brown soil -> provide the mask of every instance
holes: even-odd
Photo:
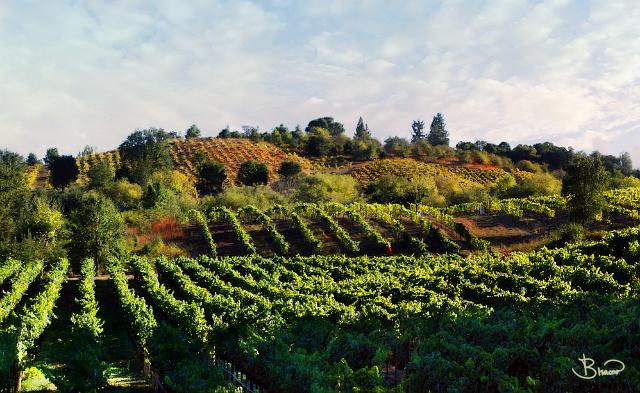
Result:
[[[552,231],[567,222],[562,218],[544,218],[540,216],[526,215],[520,218],[503,214],[490,215],[465,217],[459,217],[454,221],[464,224],[467,229],[474,235],[488,241],[493,245],[503,249],[512,250],[517,250],[526,249],[530,246],[534,246],[548,237]]]

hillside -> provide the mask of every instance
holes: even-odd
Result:
[[[277,171],[281,163],[286,160],[294,160],[300,162],[305,172],[309,171],[311,167],[311,162],[294,154],[287,153],[272,144],[265,142],[256,143],[246,138],[231,138],[227,139],[211,138],[194,138],[192,139],[176,139],[171,142],[172,149],[171,154],[174,164],[178,169],[191,176],[195,175],[195,163],[200,156],[210,160],[214,160],[223,164],[227,172],[229,182],[233,183],[239,168],[243,162],[251,160],[262,162],[268,166],[270,175],[270,180],[274,180],[277,176]]]
[[[482,202],[486,213],[478,215],[481,203],[467,203],[439,209],[420,204],[416,210],[393,204],[300,204],[292,207],[276,206],[262,212],[249,205],[237,210],[218,208],[215,213],[209,212],[207,229],[194,223],[181,226],[175,219],[162,219],[152,224],[150,233],[142,233],[134,227],[128,235],[137,248],[149,247],[159,238],[163,244],[155,252],[196,257],[213,252],[219,256],[238,256],[253,252],[266,257],[281,255],[292,257],[296,255],[408,255],[425,253],[456,253],[468,254],[490,247],[505,254],[516,250],[531,250],[551,241],[554,230],[570,222],[565,211],[567,202],[565,198],[558,196],[518,198]],[[615,189],[607,193],[607,204],[602,219],[591,224],[590,229],[601,232],[640,225],[640,188]],[[213,243],[207,244],[210,235]]]
[[[489,186],[493,184],[508,172],[501,168],[493,167],[486,168],[477,166],[448,164],[430,163],[418,161],[410,158],[397,158],[389,159],[377,160],[366,162],[351,172],[351,175],[360,182],[364,186],[384,175],[393,175],[410,179],[419,176],[425,176],[431,178],[438,176],[448,178],[462,187],[474,186]],[[510,172],[516,179],[529,176],[530,173],[516,170]]]
[[[243,162],[251,160],[262,162],[268,166],[270,174],[270,180],[277,178],[277,171],[281,163],[285,160],[294,160],[300,162],[305,173],[311,170],[311,162],[294,154],[287,153],[272,144],[265,142],[256,143],[246,138],[231,138],[227,139],[211,138],[192,138],[190,139],[175,139],[170,141],[171,147],[170,152],[175,168],[193,178],[196,170],[196,162],[201,159],[215,160],[223,164],[227,172],[228,184],[233,184],[239,167]],[[87,172],[93,164],[99,161],[106,160],[113,171],[120,166],[120,156],[117,150],[84,156],[77,156],[77,162],[80,172],[78,180],[79,184],[85,184],[87,180]]]

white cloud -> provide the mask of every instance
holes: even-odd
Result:
[[[164,0],[153,3],[51,2],[31,6],[16,2],[1,2],[0,17],[0,144],[24,153],[35,151],[42,155],[46,147],[54,146],[73,154],[89,143],[104,149],[115,147],[133,128],[152,126],[182,130],[194,122],[212,135],[225,125],[258,124],[264,129],[281,123],[305,125],[312,117],[332,115],[351,130],[361,114],[377,136],[408,135],[412,119],[420,117],[428,121],[435,112],[444,112],[454,139],[536,142],[544,138],[586,149],[598,147],[616,154],[624,149],[633,150],[633,157],[639,164],[640,107],[634,104],[640,101],[640,3],[634,0],[623,3],[573,0],[551,1],[497,0],[474,2],[405,1],[400,5],[377,0],[324,2],[320,5],[284,0],[265,2],[183,2]]]

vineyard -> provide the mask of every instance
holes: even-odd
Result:
[[[89,181],[87,174],[91,167],[99,162],[106,162],[113,174],[120,166],[121,162],[119,152],[117,151],[111,151],[86,155],[81,155],[76,158],[76,163],[78,167],[79,173],[77,181],[78,184],[85,184]]]
[[[439,210],[449,216],[471,215],[478,214],[482,206],[487,213],[501,213],[518,217],[522,217],[526,213],[534,213],[551,218],[555,217],[557,212],[565,210],[570,202],[566,197],[557,196],[550,196],[519,198],[515,198],[496,200],[488,200],[480,202],[464,203]],[[604,210],[604,215],[616,215],[636,220],[640,220],[640,188],[634,187],[629,188],[609,190],[604,194],[606,203]],[[601,220],[606,217],[600,217]]]
[[[321,204],[304,203],[289,207],[275,206],[263,212],[252,206],[248,206],[235,211],[222,207],[216,207],[207,212],[191,211],[188,215],[197,230],[191,239],[200,246],[198,254],[217,256],[249,255],[257,253],[264,256],[325,255],[337,254],[352,255],[379,255],[439,253],[480,250],[488,249],[488,244],[470,234],[462,225],[455,223],[453,217],[437,210],[431,211],[424,207],[418,212],[399,205],[366,204],[360,203],[345,205],[335,203]]]
[[[493,184],[500,178],[508,173],[501,169],[484,169],[459,166],[448,166],[440,164],[428,163],[418,161],[411,159],[385,159],[368,162],[353,171],[351,175],[363,185],[366,185],[384,175],[393,175],[410,179],[420,176],[425,176],[431,178],[438,176],[447,177],[462,187],[467,187],[473,185],[480,185],[485,186]],[[518,177],[527,176],[520,171],[517,171]]]
[[[267,165],[272,181],[275,176],[280,165],[285,160],[293,160],[301,163],[304,172],[308,172],[311,167],[310,162],[294,154],[286,153],[273,145],[265,142],[255,143],[247,139],[236,139],[201,138],[197,139],[174,140],[172,144],[172,158],[177,168],[189,175],[195,175],[195,163],[199,155],[203,155],[206,159],[218,161],[224,165],[232,185],[240,166],[243,162],[251,160],[261,162]]]
[[[256,143],[244,138],[221,139],[217,138],[195,138],[191,139],[177,139],[171,140],[171,148],[170,152],[174,167],[194,179],[197,171],[197,163],[201,160],[214,160],[224,165],[228,176],[228,184],[233,184],[240,165],[244,162],[250,160],[262,162],[269,168],[270,180],[274,180],[280,165],[284,160],[292,160],[301,163],[304,172],[309,172],[311,165],[309,161],[294,154],[286,153],[273,145],[265,142]],[[87,173],[91,166],[100,161],[105,161],[114,172],[120,165],[120,156],[117,150],[108,152],[76,157],[76,161],[80,172],[78,179],[78,184],[84,184],[88,181]]]
[[[550,224],[557,214],[566,215],[567,199],[560,196],[516,198],[459,204],[446,208],[436,208],[426,205],[414,205],[409,207],[393,204],[299,204],[292,207],[276,206],[262,213],[252,205],[235,212],[225,208],[218,208],[206,213],[191,211],[191,221],[201,229],[199,234],[195,234],[201,247],[199,252],[214,256],[246,255],[256,253],[264,256],[323,255],[339,254],[352,255],[383,255],[461,252],[467,253],[476,250],[488,250],[490,243],[471,233],[457,217],[464,216],[478,216],[480,209],[487,215],[506,215],[520,218],[526,215]],[[640,221],[640,193],[638,187],[608,191],[606,195],[607,203],[601,221],[625,219]]]
[[[242,382],[245,391],[298,392],[360,391],[365,392],[445,392],[454,387],[459,391],[637,391],[640,387],[640,361],[636,344],[640,341],[639,296],[640,229],[611,232],[600,240],[528,253],[515,253],[507,257],[441,255],[361,257],[337,256],[262,257],[257,255],[231,257],[129,258],[109,262],[110,284],[115,291],[121,313],[155,381],[169,392],[231,391]],[[17,261],[9,260],[0,267],[0,276],[13,283],[3,298],[3,310],[15,309],[15,314],[2,323],[0,374],[4,381],[11,381],[32,355],[34,346],[49,322],[68,267],[66,260],[44,264],[45,276],[37,278],[44,265],[40,262],[29,264],[26,270],[19,270]],[[94,299],[94,267],[90,260],[84,260],[78,297],[71,324],[89,337],[100,337],[102,324],[95,316],[101,304]],[[621,375],[588,381],[577,378],[571,370],[579,368],[582,354],[601,361],[611,358],[622,360],[626,367]],[[29,285],[38,292],[21,307],[15,306]],[[235,378],[225,378],[229,365],[234,365]]]

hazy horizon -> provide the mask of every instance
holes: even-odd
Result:
[[[380,141],[391,135],[410,137],[411,121],[421,117],[428,125],[436,111],[444,114],[452,140],[528,143],[548,141],[580,150],[598,150],[607,154],[631,153],[635,167],[640,166],[640,28],[640,2],[559,1],[496,1],[468,2],[406,1],[400,6],[381,1],[329,1],[318,4],[279,0],[267,2],[196,1],[185,4],[172,1],[108,3],[71,0],[45,3],[6,1],[0,4],[0,147],[42,157],[47,147],[57,147],[63,154],[76,154],[87,144],[102,150],[114,149],[133,129],[153,127],[182,131],[195,122],[206,136],[215,136],[224,126],[254,125],[265,131],[281,123],[293,128],[320,116],[333,116],[351,135],[361,115]]]

